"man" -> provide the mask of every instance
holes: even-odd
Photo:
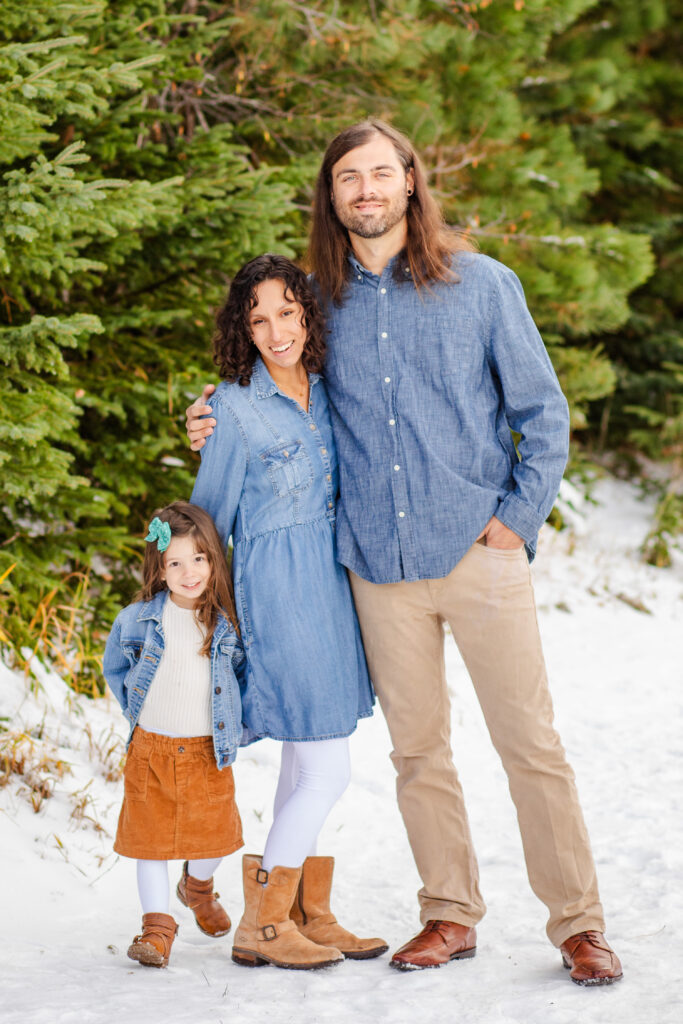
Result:
[[[340,463],[338,558],[349,571],[371,674],[391,733],[399,804],[423,885],[419,893],[423,930],[393,955],[392,965],[400,969],[431,967],[476,954],[476,925],[485,911],[462,793],[450,750],[450,710],[444,669],[443,622],[448,622],[473,682],[493,742],[505,767],[518,816],[530,883],[549,911],[548,933],[578,985],[608,984],[622,977],[620,963],[606,942],[594,865],[571,770],[555,731],[527,561],[533,557],[537,534],[554,502],[567,458],[568,409],[515,275],[500,263],[473,252],[463,238],[448,229],[428,188],[422,165],[408,140],[384,122],[367,121],[343,131],[327,148],[316,187],[310,253],[330,332],[326,375]],[[195,418],[211,409],[197,404],[188,411],[188,431],[196,450],[212,424]],[[518,458],[510,430],[521,434]]]

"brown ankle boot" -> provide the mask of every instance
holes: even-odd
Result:
[[[320,945],[301,935],[289,915],[298,887],[301,869],[278,866],[267,872],[261,868],[261,857],[246,854],[243,859],[243,871],[245,911],[235,933],[232,957],[234,962],[244,966],[261,966],[269,962],[280,968],[311,969],[326,967],[343,961],[343,956],[338,949]]]
[[[368,959],[376,957],[387,951],[388,945],[383,939],[377,938],[360,939],[337,923],[336,918],[330,909],[330,898],[334,865],[334,858],[330,857],[315,856],[307,858],[303,866],[301,880],[290,916],[302,934],[316,943],[337,947],[347,959]]]
[[[219,894],[213,891],[213,877],[205,881],[199,880],[188,874],[188,861],[183,866],[182,876],[177,886],[176,892],[180,902],[193,911],[197,925],[202,932],[215,938],[229,933],[231,926],[230,918],[218,900]]]
[[[175,921],[170,915],[159,913],[149,913],[142,916],[142,933],[134,938],[127,952],[128,957],[146,966],[166,967],[168,963],[171,949],[178,927]]]

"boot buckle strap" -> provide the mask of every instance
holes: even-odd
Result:
[[[265,885],[267,884],[269,876],[269,872],[259,866],[256,873],[256,880],[258,884]]]
[[[277,930],[275,925],[271,924],[262,927],[262,936],[264,941],[270,941],[276,939],[278,934]]]

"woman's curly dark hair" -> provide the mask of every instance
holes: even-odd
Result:
[[[324,318],[317,300],[304,272],[286,257],[274,254],[264,254],[250,261],[239,270],[233,280],[226,299],[216,316],[216,328],[213,338],[214,361],[222,378],[230,382],[238,381],[243,387],[249,384],[258,350],[253,343],[248,315],[256,304],[256,287],[267,280],[278,279],[284,283],[286,295],[291,295],[303,307],[303,323],[308,333],[302,356],[303,367],[308,372],[320,373],[323,369],[326,350]]]

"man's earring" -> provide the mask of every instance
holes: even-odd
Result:
[[[413,189],[411,188],[410,187],[407,191],[408,198],[409,197],[413,194]]]

